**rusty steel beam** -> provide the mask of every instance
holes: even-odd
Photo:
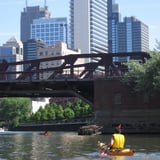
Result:
[[[96,70],[103,67],[104,68],[100,71],[103,71],[105,76],[112,76],[111,72],[115,74],[113,75],[119,76],[123,73],[127,71],[127,68],[119,62],[113,62],[113,57],[122,57],[131,56],[129,57],[134,58],[136,57],[143,62],[150,57],[147,53],[143,52],[133,52],[129,53],[113,53],[85,54],[69,55],[39,59],[31,60],[16,62],[11,62],[9,63],[3,60],[0,64],[0,80],[8,80],[8,77],[12,75],[20,75],[14,79],[17,80],[23,80],[30,79],[28,80],[40,79],[40,73],[50,72],[49,80],[50,79],[54,79],[57,75],[62,74],[65,69],[69,69],[71,76],[74,72],[74,70],[79,69],[77,68],[82,67],[85,69],[81,71],[80,72],[78,76],[81,78],[85,78],[92,77]],[[59,60],[63,61],[63,62],[59,67],[41,68],[40,69],[40,64],[44,62],[56,61]],[[75,64],[76,61],[81,58],[88,59],[88,58],[97,60],[95,62],[80,64]],[[18,66],[19,65],[26,65],[30,66],[23,71],[13,71],[10,68]],[[119,65],[114,65],[117,63]]]

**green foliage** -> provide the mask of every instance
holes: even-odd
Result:
[[[82,101],[80,99],[76,99],[78,100],[74,103],[76,104],[73,104],[72,108],[75,114],[76,119],[77,118],[80,118],[82,115],[82,108],[81,104],[82,106]]]
[[[143,63],[140,63],[136,61],[131,61],[127,63],[127,65],[129,68],[129,72],[125,74],[124,80],[126,83],[135,82],[135,91],[141,91],[149,93],[151,93],[155,91],[158,92],[160,91],[160,52],[154,51],[153,50],[150,54],[151,58],[145,61],[147,62]]]
[[[13,97],[15,98],[3,98],[1,102],[0,109],[0,115],[2,118],[3,119],[10,121],[12,121],[13,124],[11,125],[16,125],[16,126],[20,123],[29,119],[31,114],[31,100],[28,98],[17,98]]]
[[[67,102],[66,106],[62,106],[58,104],[53,103],[51,104],[47,104],[45,107],[45,108],[40,107],[38,111],[34,114],[33,113],[31,117],[32,121],[37,121],[54,120],[70,120],[76,118],[80,118],[90,116],[94,115],[93,114],[93,109],[88,104],[84,103],[81,99],[78,99],[74,102],[76,103]]]
[[[42,120],[41,119],[41,113],[42,112],[38,111],[34,114],[33,115],[33,120],[38,121]]]
[[[13,118],[12,122],[12,126],[16,127],[19,126],[20,122],[20,117],[16,116],[17,117]]]
[[[15,127],[19,125],[23,122],[37,122],[57,120],[72,120],[70,119],[85,117],[93,115],[93,111],[91,107],[87,104],[82,101],[83,100],[78,99],[74,102],[76,103],[67,102],[66,106],[61,106],[63,105],[53,103],[51,104],[47,104],[44,108],[40,107],[38,111],[35,113],[31,113],[31,100],[28,98],[3,98],[0,105],[0,114],[1,118],[12,122],[11,126]]]
[[[75,117],[75,113],[74,112],[71,108],[68,107],[64,109],[64,117],[67,119],[73,119]]]
[[[63,116],[64,111],[62,106],[61,105],[57,105],[56,108],[55,112],[56,114],[56,119],[64,119],[64,114]]]
[[[48,120],[55,120],[56,118],[55,110],[53,105],[51,105],[47,104],[45,107],[46,111],[47,109],[47,114]]]

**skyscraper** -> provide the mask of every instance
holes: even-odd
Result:
[[[68,36],[67,32],[68,32],[67,28],[68,28],[67,22],[67,18],[63,17],[65,18],[61,17],[63,18],[43,18],[35,19],[33,20],[33,24],[31,24],[31,38],[40,39],[44,41],[48,46],[54,45],[59,42],[63,42],[68,43]]]
[[[148,26],[141,21],[134,17],[125,17],[123,21],[121,19],[121,15],[119,9],[119,5],[115,3],[115,0],[108,0],[108,43],[109,51],[110,53],[133,52],[144,52],[148,51],[149,47],[149,31]],[[119,60],[125,61],[130,59],[130,57],[126,57],[123,59],[114,57],[114,62],[116,59]]]
[[[36,6],[28,7],[26,5],[26,9],[25,7],[23,12],[21,12],[21,27],[20,25],[21,30],[20,32],[21,40],[22,42],[26,42],[27,40],[31,38],[30,35],[30,30],[31,26],[29,26],[33,23],[33,19],[36,19],[42,17],[48,17],[46,18],[50,17],[50,11],[49,13],[48,8],[46,5],[44,8],[38,7],[40,6]]]
[[[121,17],[119,9],[119,6],[116,2],[115,4],[115,0],[108,0],[108,49],[109,53],[116,53],[118,52],[117,47],[117,24],[121,21]]]
[[[134,17],[125,17],[123,22],[119,22],[118,25],[118,52],[145,52],[149,50],[149,31],[148,26],[141,21],[137,19]]]
[[[108,29],[107,24],[108,26],[107,19],[107,0],[70,0],[70,30],[71,48],[75,49],[77,48],[81,49],[82,53],[107,53],[108,51]]]

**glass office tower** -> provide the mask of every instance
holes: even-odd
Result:
[[[108,37],[107,8],[107,0],[70,0],[70,30],[71,48],[76,49],[78,48],[81,49],[82,53],[107,53],[108,51]]]
[[[125,17],[123,22],[119,22],[118,25],[118,51],[121,52],[145,52],[149,50],[149,30],[148,26],[141,21],[134,17]]]
[[[40,39],[44,41],[46,45],[50,46],[53,45],[54,45],[59,42],[63,42],[68,43],[68,36],[67,31],[68,33],[67,26],[67,18],[63,17],[65,18],[61,17],[63,18],[41,18],[33,20],[33,24],[31,24],[31,38],[38,39]]]
[[[119,6],[116,2],[115,4],[115,0],[108,0],[108,49],[109,53],[117,53],[118,51],[117,44],[118,46],[117,35],[117,25],[121,20],[121,16],[119,8]]]

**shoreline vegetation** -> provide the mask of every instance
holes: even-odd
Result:
[[[40,107],[37,112],[33,113],[30,105],[31,103],[31,99],[27,98],[4,98],[1,100],[0,109],[0,116],[2,120],[0,126],[2,127],[6,126],[9,130],[16,127],[20,126],[29,125],[40,124],[44,125],[44,123],[57,123],[76,122],[78,121],[83,122],[90,118],[91,116],[91,119],[94,115],[93,108],[88,104],[82,101],[81,99],[75,98],[75,101],[72,102],[68,101],[63,107],[61,104],[53,103],[48,104],[44,107]]]

